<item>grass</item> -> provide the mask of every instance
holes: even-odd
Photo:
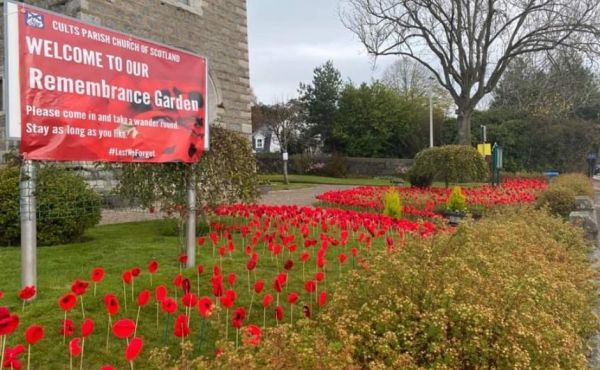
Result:
[[[282,182],[273,182],[272,185],[271,191],[289,190],[293,190],[306,188],[310,188],[315,186],[315,184],[301,183],[291,183],[287,184],[287,185]]]
[[[289,175],[289,183],[315,184],[338,185],[362,185],[385,186],[394,185],[390,178],[341,178],[306,175]],[[283,183],[283,175],[275,174],[270,175],[259,175],[260,179],[264,181],[268,181],[272,183]]]
[[[124,357],[125,344],[111,335],[108,350],[106,344],[107,316],[102,299],[106,293],[115,293],[119,298],[121,309],[116,318],[136,318],[137,306],[131,300],[131,287],[127,286],[128,311],[124,311],[122,273],[136,266],[142,268],[142,274],[135,281],[135,297],[143,288],[150,288],[150,279],[146,269],[147,263],[152,259],[159,261],[159,269],[154,278],[154,287],[162,283],[168,287],[170,296],[175,296],[172,280],[179,271],[177,260],[179,252],[177,237],[167,235],[164,220],[100,226],[88,230],[84,242],[38,249],[38,297],[21,311],[21,301],[17,298],[20,287],[20,248],[8,247],[0,248],[0,289],[6,293],[0,303],[21,316],[21,323],[17,331],[8,338],[8,345],[13,346],[18,343],[24,343],[24,330],[33,323],[44,325],[46,337],[34,346],[32,353],[32,368],[56,369],[69,368],[68,343],[64,345],[60,329],[62,325],[63,314],[57,303],[59,298],[70,291],[71,283],[78,278],[88,280],[93,267],[103,267],[107,274],[97,288],[97,296],[94,297],[92,283],[84,297],[86,315],[95,321],[95,331],[86,341],[83,368],[98,368],[103,364],[111,364],[119,369],[130,368]],[[135,365],[139,369],[153,368],[149,360],[151,348],[168,346],[170,355],[177,359],[180,350],[179,341],[172,335],[173,321],[172,317],[168,336],[163,337],[165,318],[161,310],[158,327],[156,323],[156,307],[153,298],[150,304],[141,310],[138,335],[144,338],[144,348]],[[225,312],[218,308],[205,326],[200,330],[200,317],[195,309],[191,316],[192,338],[194,345],[193,358],[201,354],[210,356],[214,355],[216,340],[224,337]],[[239,234],[234,234],[235,253],[222,259],[222,267],[225,289],[229,289],[226,276],[233,271],[237,277],[235,288],[238,295],[234,308],[242,306],[248,311],[252,297],[248,289],[246,264],[248,257],[243,251]],[[265,279],[265,291],[254,301],[253,310],[245,324],[253,323],[262,326],[263,316],[260,300],[265,292],[273,293],[273,281],[288,255],[287,251],[282,252],[279,260],[270,258],[263,245],[259,243],[261,257],[253,279]],[[213,297],[210,281],[213,266],[219,263],[219,257],[214,257],[209,239],[200,250],[196,261],[206,267],[200,281],[200,296]],[[288,293],[293,290],[301,294],[293,317],[300,317],[303,304],[310,302],[314,306],[313,299],[304,292],[302,275],[297,272],[289,274],[288,284],[280,299],[286,310],[285,320],[289,322],[289,310],[286,299]],[[74,321],[76,336],[80,329],[82,318],[80,302],[67,316]],[[196,269],[184,270],[184,275],[191,279],[192,291],[196,292]],[[326,272],[334,281],[340,271],[335,264],[327,266]],[[231,312],[229,312],[229,340],[235,340],[235,332],[231,325]],[[272,309],[267,311],[267,326],[275,324]],[[307,280],[314,272],[314,265],[306,268]],[[302,269],[295,255],[293,272]],[[75,367],[79,366],[79,359],[75,359]],[[317,238],[318,232],[314,231],[313,237]],[[25,365],[26,355],[21,358]]]

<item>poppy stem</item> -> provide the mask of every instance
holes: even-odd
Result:
[[[263,329],[267,328],[266,327],[266,308],[263,308]]]
[[[66,340],[66,327],[67,311],[64,312],[63,329],[63,344],[65,344]]]
[[[25,306],[25,300],[23,300],[22,303],[22,312],[24,312]]]
[[[160,303],[156,302],[156,327],[158,331],[159,328],[159,304]]]
[[[3,336],[0,336],[2,340],[1,350],[0,361],[0,366],[2,366],[4,362],[4,356],[6,341],[6,335],[1,335]]]
[[[250,279],[250,270],[247,270],[247,275],[248,287],[248,291],[251,292]]]
[[[135,301],[134,296],[134,290],[135,278],[132,278],[131,290],[131,294],[132,302],[134,302]]]
[[[85,320],[85,313],[84,308],[83,295],[80,295],[80,300],[82,311],[82,315]]]
[[[94,298],[96,295],[97,285],[95,281],[94,284]]]
[[[150,279],[151,287],[153,287],[153,275],[154,274],[150,273]]]
[[[110,315],[111,314],[108,314],[107,329],[106,344],[106,348],[108,351],[109,342],[110,328],[112,325],[112,319]]]
[[[293,312],[294,308],[293,310],[294,305],[292,304],[290,308],[291,310],[291,317],[290,322],[293,326]]]
[[[131,370],[135,369],[134,368],[133,361],[129,361]]]
[[[138,306],[138,309],[135,323],[134,336],[135,337],[137,333],[138,323],[140,314],[141,306]]]
[[[248,319],[249,321],[250,317],[252,310],[253,303],[254,297],[254,292],[252,292],[251,297],[251,302],[249,308],[248,315]]]
[[[73,358],[74,357],[70,356],[70,370],[73,370]]]
[[[238,349],[239,345],[239,329],[236,329],[236,350]]]
[[[200,274],[198,270],[196,271],[197,279],[197,294],[199,298],[200,296]]]
[[[84,369],[83,368],[83,361],[85,345],[85,337],[83,337],[82,340],[82,349],[80,359],[80,370]]]
[[[126,291],[125,282],[123,282],[123,287],[124,299],[123,297],[124,307],[125,311],[127,311],[127,300]]]
[[[31,345],[28,345],[28,349],[27,366],[27,370],[31,369],[30,368],[30,364],[31,350]]]

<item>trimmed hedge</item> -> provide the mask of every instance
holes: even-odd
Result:
[[[429,148],[422,151],[417,154],[413,165],[408,173],[408,178],[412,186],[423,187],[431,186],[434,180],[440,181],[444,181],[447,187],[451,183],[456,183],[479,182],[486,180],[488,173],[487,164],[477,150],[469,146],[455,145],[444,146]]]
[[[37,179],[36,191],[37,213],[37,237],[38,245],[42,246],[69,243],[79,240],[83,235],[86,229],[95,225],[100,221],[101,213],[101,198],[79,177],[63,169],[50,167],[39,169]],[[0,246],[20,244],[19,203],[19,167],[5,167],[0,169]]]

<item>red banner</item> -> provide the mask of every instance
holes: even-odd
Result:
[[[196,162],[208,145],[206,117],[206,94],[207,62],[203,57],[95,26],[20,3],[8,2],[8,17],[19,17],[7,22],[6,45],[17,44],[18,50],[7,50],[9,63],[5,69],[9,71],[8,108],[20,112],[8,111],[9,128],[20,124],[21,152],[26,160],[69,160],[123,162]],[[14,65],[17,60],[11,53],[18,53],[18,67]]]

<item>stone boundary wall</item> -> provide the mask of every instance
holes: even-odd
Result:
[[[321,155],[315,156],[303,154],[290,155],[288,166],[289,174],[307,174],[331,176],[342,175],[351,177],[397,176],[406,171],[413,163],[413,159],[387,158],[373,158],[347,157],[332,155]],[[283,163],[280,153],[269,153],[267,154],[256,154],[257,168],[259,173],[263,174],[282,173]]]

